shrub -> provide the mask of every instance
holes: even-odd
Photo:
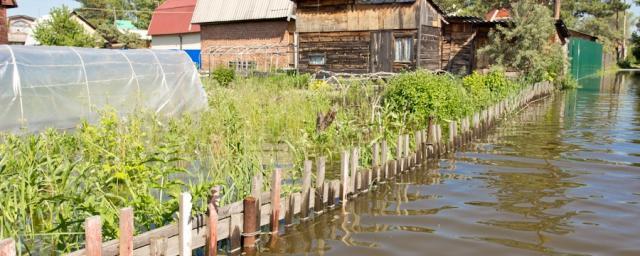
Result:
[[[476,72],[464,78],[463,79],[463,86],[471,96],[473,100],[475,108],[480,108],[487,107],[493,98],[492,93],[489,87],[486,82],[485,76],[482,75]]]
[[[236,75],[234,70],[230,68],[223,67],[219,67],[212,71],[212,78],[221,86],[226,87],[234,80],[235,80]]]
[[[473,107],[472,101],[469,97],[460,80],[451,76],[441,75],[436,75],[431,73],[418,71],[420,72],[410,73],[400,75],[391,80],[387,89],[384,95],[384,101],[387,107],[392,111],[396,113],[408,113],[404,121],[416,124],[423,124],[427,121],[429,116],[433,115],[440,120],[452,120],[463,115],[468,114],[472,111]]]

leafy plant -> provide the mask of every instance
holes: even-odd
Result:
[[[221,66],[213,70],[211,76],[220,86],[227,87],[231,82],[235,80],[236,74],[235,75],[235,70],[230,68],[224,67]]]

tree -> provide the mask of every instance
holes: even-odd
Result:
[[[37,26],[34,31],[34,37],[43,45],[69,46],[84,47],[93,47],[97,45],[97,41],[95,37],[87,33],[81,25],[72,18],[71,11],[65,5],[61,8],[53,8],[50,14],[51,18]]]
[[[98,26],[97,30],[105,39],[110,45],[117,45],[115,44],[121,45],[122,48],[130,49],[131,48],[145,48],[146,46],[145,42],[141,39],[139,35],[133,33],[127,32],[122,32],[117,29],[114,25],[110,24],[103,24]]]
[[[82,6],[76,11],[82,16],[98,27],[105,24],[114,24],[114,20],[119,19],[131,20],[137,28],[147,29],[151,18],[152,14],[156,7],[166,0],[75,0]]]
[[[523,0],[511,5],[512,18],[510,24],[506,26],[499,26],[490,32],[489,37],[489,44],[480,50],[480,54],[486,54],[490,59],[495,60],[496,64],[503,66],[509,69],[520,71],[527,76],[535,81],[549,80],[553,80],[564,74],[564,60],[562,51],[559,45],[550,42],[556,33],[553,18],[549,9],[544,6],[529,0]]]

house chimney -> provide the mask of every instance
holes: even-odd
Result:
[[[561,17],[560,18],[561,10],[561,0],[555,0],[554,3],[554,16],[555,20],[559,20]]]

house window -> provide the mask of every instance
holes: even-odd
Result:
[[[325,65],[326,61],[326,57],[325,54],[310,54],[309,57],[309,64],[312,65]]]
[[[228,67],[233,69],[240,70],[252,70],[256,68],[256,63],[253,61],[231,61],[228,63]]]
[[[411,62],[412,53],[413,45],[413,38],[411,37],[397,37],[399,38],[395,38],[395,61],[398,62]]]

